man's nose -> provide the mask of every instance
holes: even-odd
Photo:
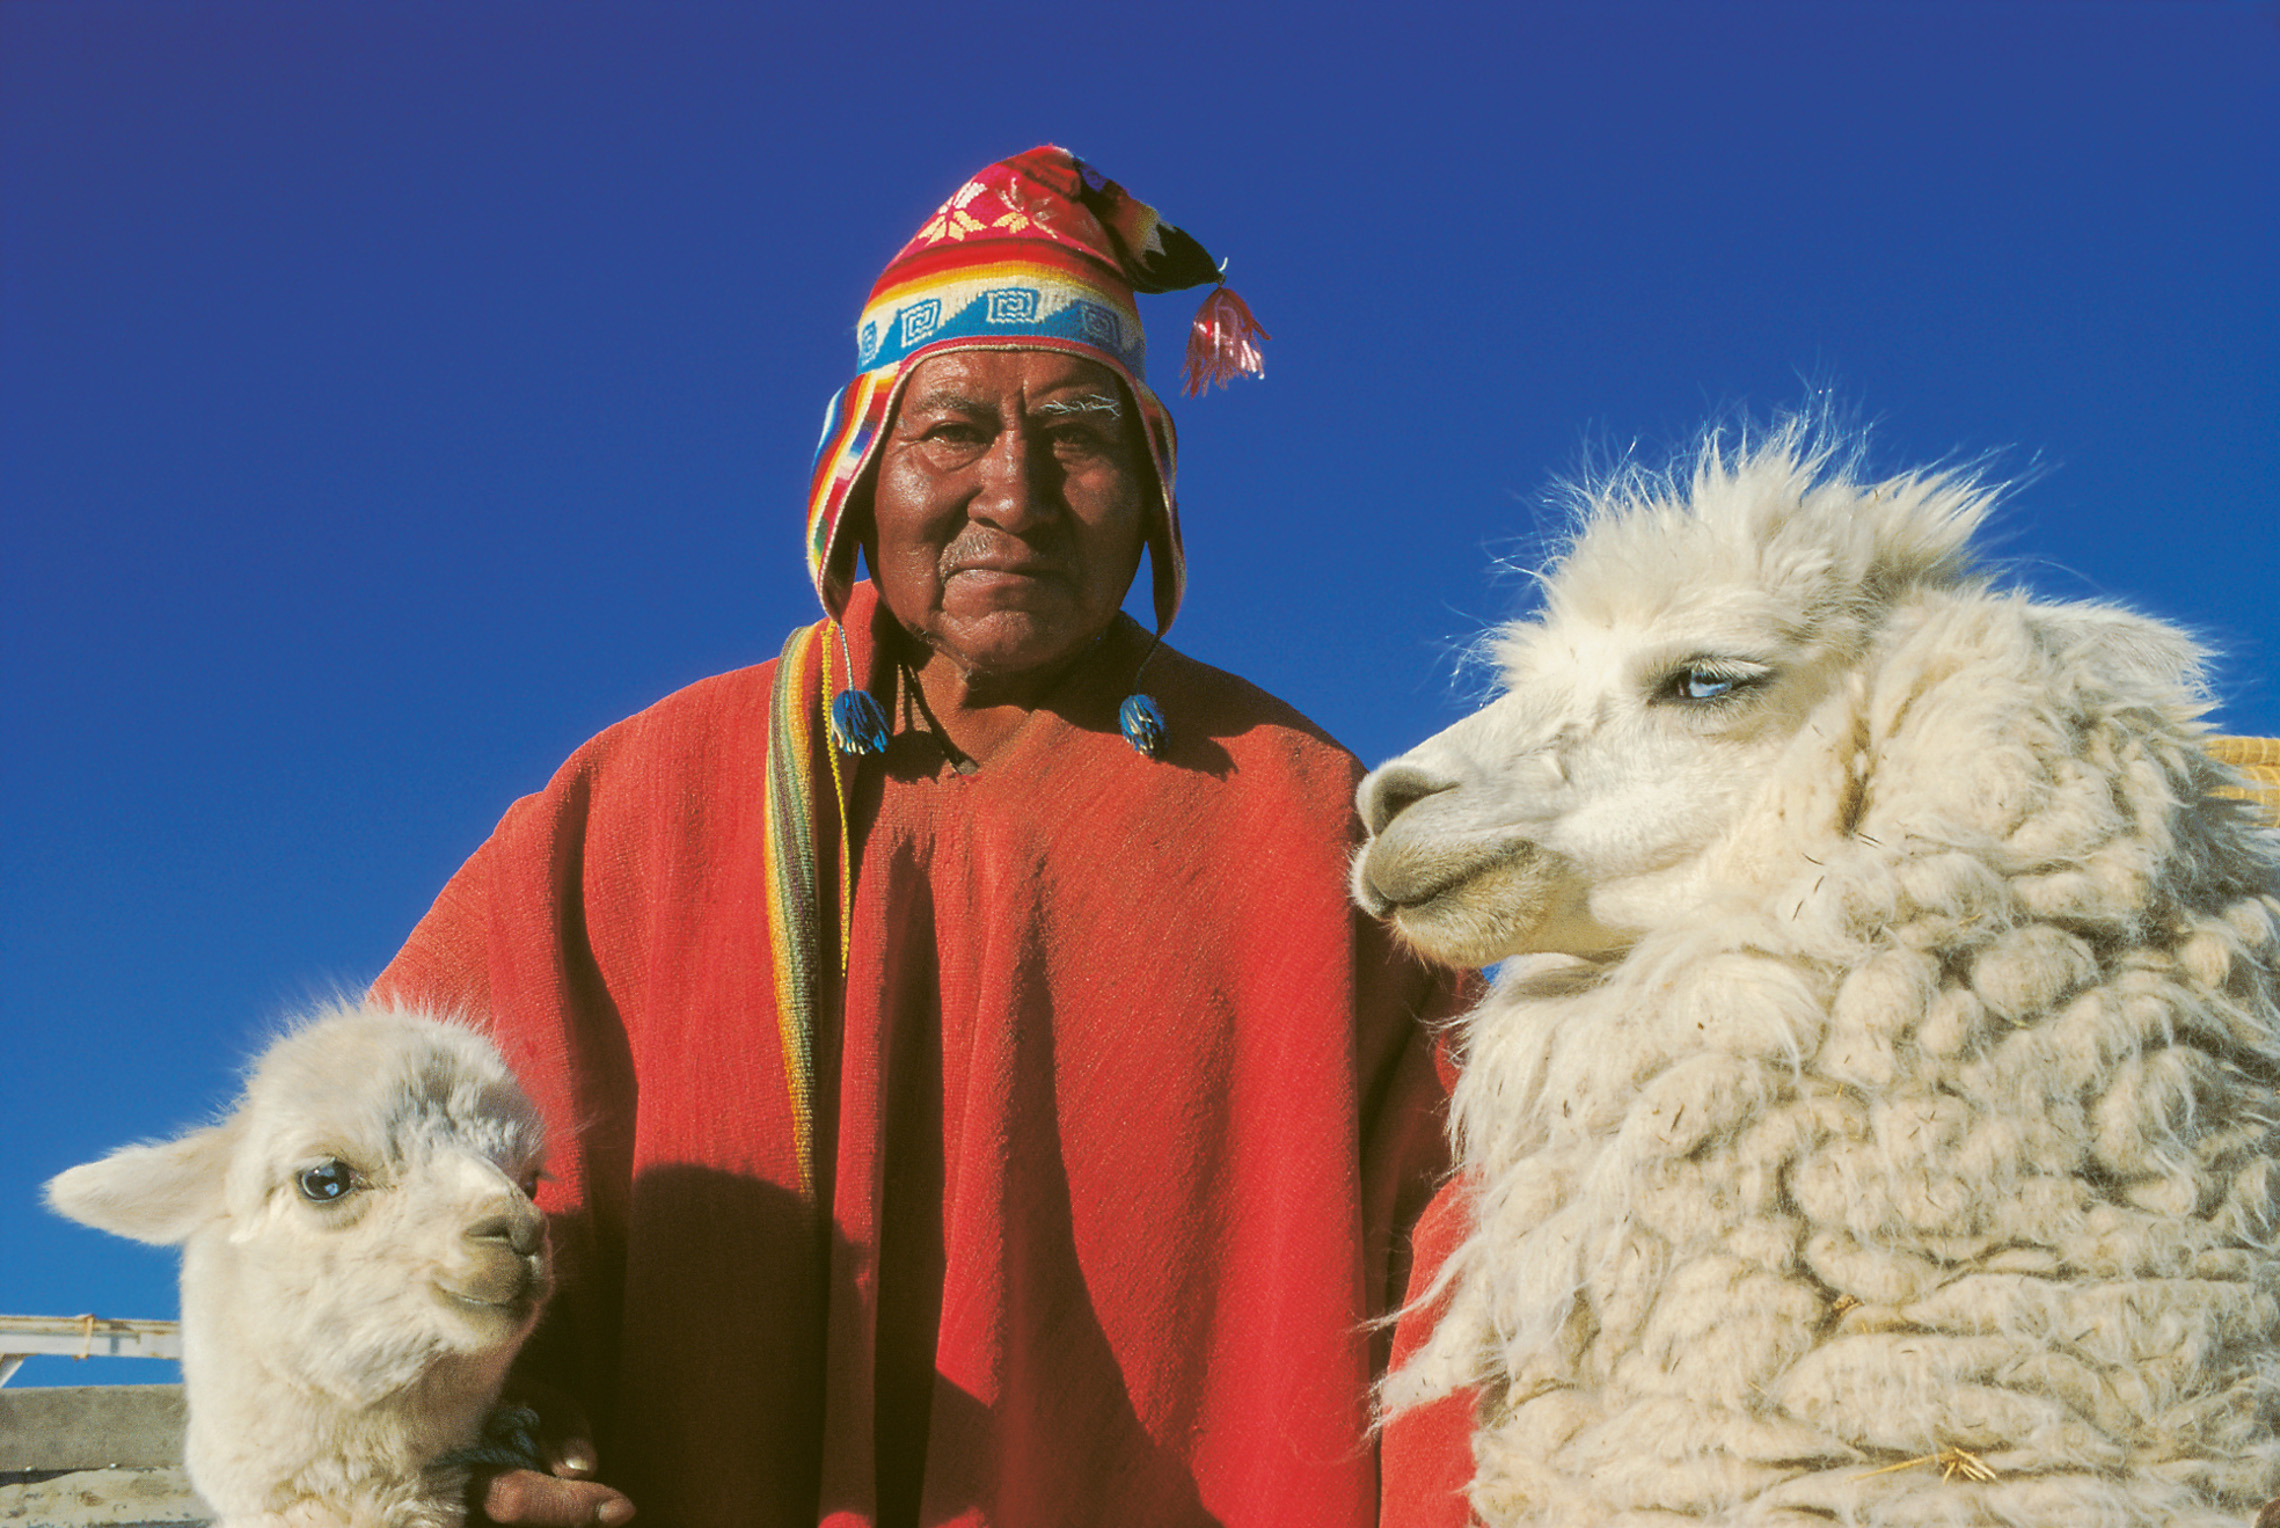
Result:
[[[982,483],[972,506],[972,517],[1013,532],[1049,517],[1054,510],[1053,459],[1050,450],[1030,439],[1025,432],[1017,428],[1000,431],[981,462]]]

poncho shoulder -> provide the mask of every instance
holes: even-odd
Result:
[[[469,1011],[488,1011],[485,964],[465,941],[489,925],[466,899],[490,893],[485,868],[544,842],[554,878],[576,871],[583,889],[606,887],[619,913],[672,889],[657,873],[676,855],[717,853],[724,833],[758,833],[758,788],[766,754],[770,689],[777,663],[770,661],[700,679],[596,735],[561,766],[544,791],[515,802],[493,835],[437,904],[437,914],[459,907],[471,916],[425,920],[389,969],[383,985],[417,984],[436,995],[446,986]],[[1159,793],[1164,800],[1227,794],[1235,782],[1245,817],[1278,821],[1287,837],[1351,843],[1351,798],[1364,766],[1299,711],[1254,684],[1164,647],[1149,659],[1145,677],[1175,718],[1170,767],[1190,777]],[[1113,720],[1094,740],[1122,749]]]

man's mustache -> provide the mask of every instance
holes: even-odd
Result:
[[[1059,568],[1064,560],[1058,538],[1048,530],[1033,538],[1002,531],[968,531],[954,538],[945,549],[940,564],[944,571],[993,571],[1016,572],[1051,571]]]

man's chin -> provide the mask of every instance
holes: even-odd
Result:
[[[1115,618],[1113,609],[1105,617],[1091,618],[1039,593],[1039,597],[993,600],[972,611],[946,608],[934,631],[919,634],[925,642],[967,676],[1003,683],[1056,675],[1089,647]]]

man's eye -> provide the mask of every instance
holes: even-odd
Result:
[[[1056,451],[1065,456],[1095,456],[1108,454],[1112,447],[1112,440],[1104,431],[1084,426],[1066,426],[1054,432],[1052,438]]]

